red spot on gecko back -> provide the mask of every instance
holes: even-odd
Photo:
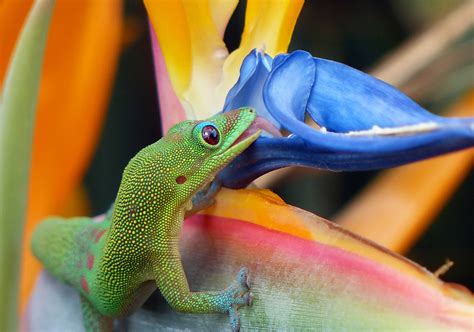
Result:
[[[84,276],[81,276],[80,283],[82,288],[85,293],[89,293],[89,286],[87,281]]]
[[[89,253],[88,252],[87,259],[87,267],[90,271],[93,267],[94,261],[95,260],[95,256],[93,254]]]
[[[99,242],[99,241],[106,231],[107,230],[99,230],[101,231],[97,231],[95,234],[95,241],[96,243]]]
[[[95,241],[95,239],[97,235],[99,230],[97,229],[92,229],[91,235],[91,239]]]

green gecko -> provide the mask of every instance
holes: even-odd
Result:
[[[52,217],[41,223],[34,232],[32,243],[33,252],[51,274],[79,291],[86,331],[110,331],[113,326],[113,318],[125,317],[141,305],[157,287],[171,306],[177,311],[192,313],[228,313],[232,330],[240,330],[238,307],[251,304],[252,297],[248,283],[248,271],[245,267],[241,269],[235,281],[225,290],[196,292],[190,291],[181,261],[178,244],[185,212],[201,208],[192,204],[192,200],[198,192],[207,188],[217,173],[256,140],[261,131],[256,124],[256,113],[251,108],[243,108],[214,116],[206,121],[184,121],[171,128],[163,138],[141,150],[128,164],[124,171],[119,190],[113,206],[101,222],[87,217],[67,218]]]

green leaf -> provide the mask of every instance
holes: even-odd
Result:
[[[32,149],[32,142],[36,107],[40,82],[41,70],[48,29],[55,0],[37,0],[33,5],[19,38],[4,82],[4,87],[0,99],[0,272],[0,331],[17,331],[17,312],[18,304],[17,300],[22,238],[26,213],[29,177]]]

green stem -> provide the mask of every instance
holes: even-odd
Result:
[[[18,293],[20,266],[21,248],[26,212],[35,113],[38,96],[42,63],[48,29],[55,0],[36,0],[31,10],[16,45],[4,84],[4,89],[0,99],[0,251],[0,331],[16,331],[18,318]]]

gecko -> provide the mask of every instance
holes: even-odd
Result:
[[[180,312],[195,313],[228,313],[232,331],[240,330],[239,307],[251,305],[252,297],[248,281],[249,270],[243,266],[228,288],[218,291],[191,291],[181,261],[179,250],[179,237],[185,216],[200,207],[193,204],[193,199],[208,188],[218,172],[255,141],[262,131],[256,124],[256,112],[250,108],[242,108],[219,114],[203,121],[184,121],[173,126],[163,138],[139,151],[129,162],[124,171],[115,202],[101,222],[88,217],[63,218],[50,217],[38,225],[33,234],[31,245],[34,254],[50,274],[79,291],[85,331],[112,331],[113,319],[125,317],[140,307],[157,287],[171,307]]]

